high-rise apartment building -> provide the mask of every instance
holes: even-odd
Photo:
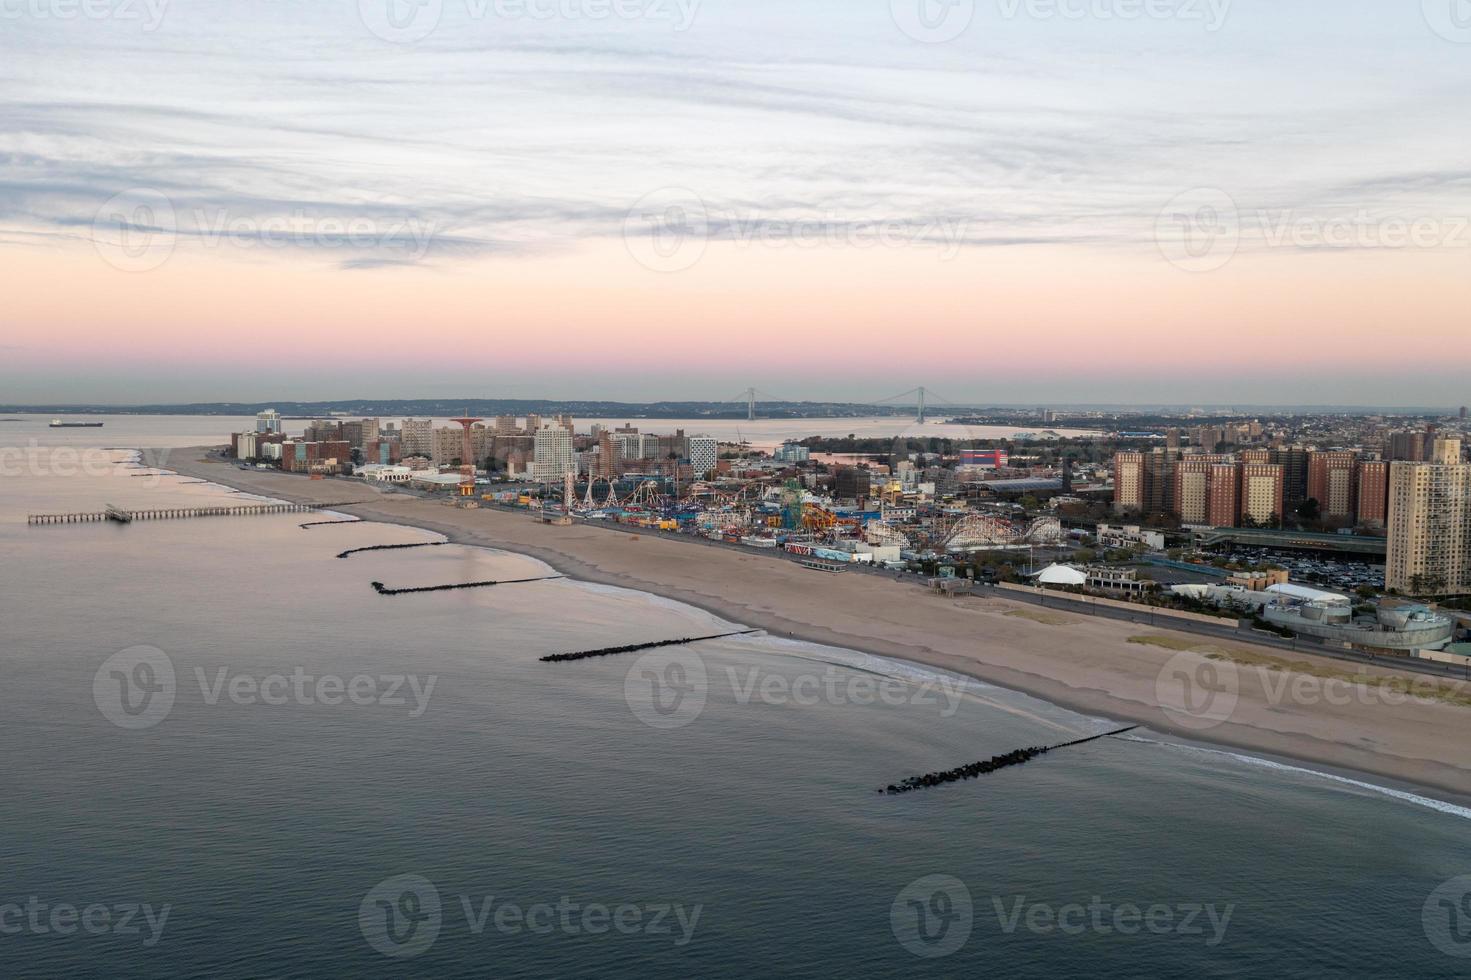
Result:
[[[482,424],[474,424],[470,428],[472,460],[463,460],[465,432],[460,426],[434,428],[430,457],[435,466],[464,465],[471,462],[478,467],[483,465],[492,452],[493,432]]]
[[[1276,461],[1284,467],[1284,508],[1294,509],[1303,503],[1308,497],[1308,487],[1309,451],[1300,447],[1284,447],[1278,450]]]
[[[1424,432],[1418,431],[1400,431],[1390,433],[1385,440],[1384,448],[1385,458],[1390,461],[1426,461],[1426,445]]]
[[[269,409],[256,414],[256,433],[271,434],[283,432],[280,413],[273,409]]]
[[[403,423],[400,439],[401,443],[401,456],[406,457],[415,456],[432,457],[434,452],[434,430],[433,421],[429,419],[420,420],[406,419]]]
[[[1385,587],[1409,594],[1448,595],[1471,593],[1471,466],[1461,461],[1461,440],[1448,438],[1435,441],[1431,463],[1396,461],[1391,464],[1389,484],[1388,550]]]
[[[1349,451],[1317,451],[1309,454],[1307,495],[1318,502],[1320,517],[1325,521],[1351,524],[1356,518],[1357,469],[1358,459],[1356,453]]]
[[[1146,505],[1146,469],[1144,452],[1116,452],[1114,459],[1114,510],[1119,513],[1143,513]]]
[[[718,458],[718,442],[714,437],[701,435],[687,437],[688,455],[693,473],[696,478],[703,478],[715,470]]]
[[[1388,518],[1389,496],[1389,475],[1391,462],[1383,460],[1365,460],[1360,462],[1357,498],[1357,524],[1384,528]]]
[[[1115,487],[1114,506],[1116,511],[1122,513],[1130,512],[1143,514],[1172,512],[1176,510],[1174,481],[1176,455],[1163,448],[1146,453],[1132,451],[1115,453],[1114,462]]]
[[[602,429],[597,435],[596,476],[611,479],[618,475],[619,450],[610,432]]]
[[[567,473],[577,471],[577,465],[572,432],[559,424],[548,424],[538,429],[534,436],[534,451],[533,474],[536,479],[549,481],[560,479]]]
[[[1214,527],[1235,527],[1239,523],[1240,511],[1240,465],[1228,460],[1213,464],[1209,471],[1207,522]]]
[[[617,430],[611,436],[613,443],[617,448],[618,459],[624,461],[635,461],[643,459],[648,455],[645,451],[645,437],[635,429],[629,429],[625,427]]]
[[[1163,449],[1157,449],[1146,455],[1145,463],[1146,490],[1145,501],[1145,510],[1149,513],[1161,513],[1169,511],[1173,504],[1175,471],[1178,455]]]
[[[1229,456],[1206,455],[1202,454],[1184,457],[1174,463],[1172,487],[1173,497],[1169,510],[1179,518],[1182,524],[1217,526],[1211,516],[1211,500],[1213,491],[1222,489],[1221,476],[1212,474],[1215,466],[1231,462]],[[1231,501],[1235,499],[1234,488],[1230,493]],[[1233,526],[1234,519],[1223,526]]]
[[[1285,468],[1279,464],[1263,462],[1243,462],[1240,467],[1240,523],[1265,527],[1279,525],[1283,516],[1285,501]]]

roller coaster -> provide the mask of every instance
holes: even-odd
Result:
[[[1025,528],[999,516],[976,514],[961,517],[943,538],[943,547],[949,551],[962,551],[998,547],[1028,545],[1058,545],[1064,540],[1064,532],[1058,518],[1038,518]]]

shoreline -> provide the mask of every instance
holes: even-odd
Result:
[[[494,548],[533,557],[569,578],[644,592],[690,605],[722,619],[784,637],[949,671],[1040,699],[1078,714],[1144,726],[1169,741],[1301,767],[1342,779],[1369,778],[1384,789],[1426,794],[1442,803],[1471,807],[1471,754],[1462,737],[1471,707],[1441,703],[1351,704],[1276,702],[1244,671],[1239,701],[1229,720],[1207,730],[1174,723],[1159,706],[1154,692],[1156,677],[1178,650],[1128,642],[1131,635],[1166,636],[1204,648],[1264,656],[1281,656],[1282,651],[1109,620],[1087,620],[997,598],[943,598],[917,584],[864,575],[817,575],[793,562],[588,525],[561,527],[539,524],[526,515],[491,509],[462,510],[407,495],[383,495],[363,484],[341,479],[315,481],[274,471],[245,470],[205,456],[207,446],[170,451],[162,468],[241,491],[303,503],[335,503],[333,510],[375,522],[440,533],[450,543]],[[1297,653],[1289,659],[1342,668],[1342,663]],[[1366,677],[1415,677],[1384,668],[1365,668]]]

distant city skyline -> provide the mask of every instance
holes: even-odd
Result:
[[[599,398],[584,394],[557,397],[550,395],[512,396],[493,391],[476,393],[461,391],[448,396],[382,395],[361,392],[338,398],[257,398],[122,402],[72,402],[53,400],[0,402],[0,409],[20,413],[32,408],[130,411],[139,409],[242,406],[247,415],[263,407],[274,410],[282,406],[335,406],[330,413],[447,417],[445,412],[428,411],[421,406],[399,408],[365,409],[371,404],[429,402],[443,405],[447,411],[463,404],[498,403],[519,404],[515,411],[524,414],[528,406],[539,406],[542,411],[585,403],[634,409],[684,405],[727,406],[733,411],[746,411],[744,399],[705,399],[694,397]],[[1292,414],[1377,414],[1456,417],[1466,406],[1442,405],[1299,404],[1180,402],[1176,403],[1033,401],[996,401],[981,399],[929,403],[929,415],[933,421],[963,411],[1153,414],[1186,418],[1192,415],[1231,414],[1283,415]],[[762,406],[873,406],[876,414],[903,415],[917,404],[913,399],[879,402],[853,397],[760,398],[756,404],[759,418]],[[574,414],[578,418],[598,417],[598,413]],[[649,418],[677,418],[663,413]],[[318,414],[330,412],[322,407]]]
[[[389,0],[292,5],[253,0],[87,5],[85,14],[39,0],[0,11],[0,251],[7,276],[0,311],[0,401],[121,403],[491,392],[512,396],[722,398],[755,383],[785,398],[880,398],[923,383],[960,402],[1460,405],[1468,400],[1465,310],[1471,309],[1471,133],[1459,123],[1471,74],[1471,34],[1432,0],[1391,6],[1369,0],[996,2],[897,0],[870,3],[646,0],[598,21],[564,5],[437,2],[388,10]]]

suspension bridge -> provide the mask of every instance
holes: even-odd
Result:
[[[948,399],[926,386],[919,386],[871,403],[875,408],[890,408],[914,406],[916,424],[927,423],[929,405],[936,401],[948,407],[959,409],[965,407]],[[754,387],[750,387],[727,401],[746,405],[746,419],[754,422],[758,417],[758,407],[761,402],[790,402],[786,399],[781,399]]]

